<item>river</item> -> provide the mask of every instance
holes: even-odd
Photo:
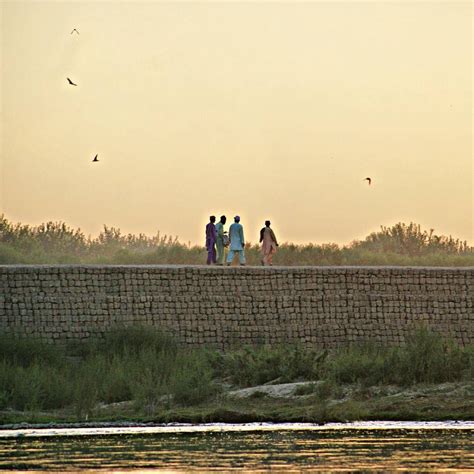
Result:
[[[420,470],[465,472],[474,469],[474,448],[473,444],[474,422],[361,422],[357,423],[333,423],[322,425],[299,423],[272,424],[268,423],[185,425],[181,424],[116,427],[28,428],[0,430],[0,470],[19,471],[25,470],[52,471],[100,470],[104,473],[128,470],[136,472],[230,472],[235,471],[260,472],[264,471],[297,472],[375,470],[391,471],[406,470]]]

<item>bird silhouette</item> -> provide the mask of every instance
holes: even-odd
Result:
[[[70,85],[77,86],[77,84],[73,82],[70,78],[67,77],[67,80]]]
[[[369,177],[365,177],[367,178],[363,179],[368,181],[368,185],[370,186],[372,181],[373,180]]]
[[[76,28],[75,28],[71,31],[71,35],[72,34],[75,32],[78,34],[80,34]]]
[[[93,162],[98,162],[99,161],[98,158],[98,154],[96,154],[92,161]]]

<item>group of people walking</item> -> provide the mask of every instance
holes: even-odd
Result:
[[[228,232],[223,229],[227,221],[226,216],[221,216],[220,220],[216,225],[216,216],[210,216],[210,221],[206,226],[206,248],[208,253],[207,260],[208,265],[216,264],[224,266],[224,260],[227,265],[231,265],[237,253],[240,265],[246,265],[245,252],[245,241],[243,227],[238,216],[234,216],[234,222],[229,228]],[[270,227],[271,223],[268,219],[265,223],[265,227],[260,230],[260,238],[262,258],[261,265],[272,265],[272,259],[277,250],[278,244],[275,234]],[[229,250],[225,259],[226,250],[227,246]]]

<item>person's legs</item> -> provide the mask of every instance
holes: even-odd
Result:
[[[216,252],[215,245],[212,245],[212,246],[208,248],[207,264],[210,265],[210,264],[214,264],[216,261]]]
[[[267,264],[271,266],[272,265],[273,253],[274,252],[270,252],[266,257]]]
[[[218,241],[217,244],[217,256],[216,263],[219,265],[223,265],[224,261],[224,247],[223,243]]]
[[[245,256],[245,252],[243,249],[239,251],[239,259],[240,265],[245,265],[246,263]]]
[[[233,262],[235,251],[231,249],[228,254],[226,263],[229,265]]]

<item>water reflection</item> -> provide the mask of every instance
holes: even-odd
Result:
[[[346,470],[456,470],[460,472],[474,468],[474,452],[472,442],[473,429],[418,429],[414,428],[356,429],[320,429],[310,430],[211,431],[139,434],[93,435],[0,438],[0,469],[19,470],[54,470],[59,471],[83,469],[107,471],[137,469],[143,472],[209,471],[218,472],[227,472],[244,469],[250,471],[272,470],[286,472]]]

